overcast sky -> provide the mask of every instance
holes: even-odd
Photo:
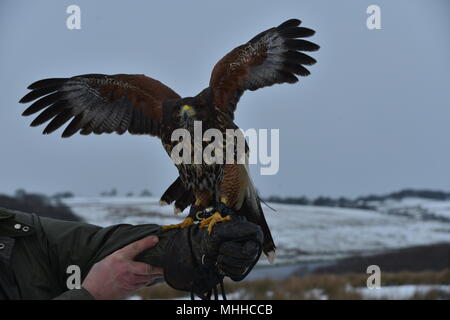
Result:
[[[242,128],[280,128],[280,169],[277,175],[261,176],[257,165],[252,168],[255,183],[262,195],[352,196],[393,191],[402,188],[426,188],[450,190],[450,2],[446,0],[385,1],[299,1],[196,1],[35,1],[1,0],[0,8],[0,193],[12,193],[18,188],[50,194],[67,189],[81,195],[95,195],[114,186],[122,193],[147,188],[159,196],[178,174],[161,146],[160,141],[152,137],[124,135],[76,136],[69,139],[60,138],[61,130],[49,136],[40,135],[44,127],[30,128],[31,119],[20,116],[25,107],[17,103],[32,81],[49,77],[66,77],[86,73],[143,73],[169,85],[182,96],[193,96],[207,86],[212,67],[228,51],[262,31],[291,18],[300,18],[304,26],[317,30],[313,39],[322,49],[313,55],[319,63],[310,68],[312,75],[293,85],[280,85],[244,94],[238,107],[236,122]],[[81,30],[70,30],[66,28],[67,8],[71,3],[81,7]],[[368,30],[366,9],[372,3],[381,7],[381,30]]]

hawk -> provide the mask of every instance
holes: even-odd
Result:
[[[315,59],[304,53],[318,50],[319,46],[305,39],[316,33],[311,29],[300,26],[301,20],[291,19],[257,35],[246,43],[235,48],[214,65],[208,87],[195,96],[183,98],[163,83],[144,75],[118,74],[114,75],[94,74],[79,75],[69,78],[50,78],[34,82],[27,88],[32,90],[21,99],[20,104],[37,100],[23,112],[24,117],[40,112],[30,125],[34,127],[49,121],[42,133],[49,134],[68,123],[61,137],[69,137],[79,132],[83,135],[109,133],[124,134],[127,130],[131,134],[142,134],[159,137],[166,152],[170,155],[176,143],[170,139],[173,130],[181,128],[194,132],[194,121],[202,121],[202,131],[214,128],[225,134],[226,129],[238,129],[233,117],[239,100],[245,91],[251,91],[276,84],[298,82],[298,76],[304,77],[310,74],[306,67],[316,63]],[[272,260],[275,252],[275,245],[261,207],[260,200],[250,177],[247,163],[202,163],[200,164],[176,164],[179,176],[161,197],[161,204],[174,203],[176,212],[191,206],[189,216],[180,224],[164,226],[164,229],[186,227],[201,219],[200,226],[211,231],[215,223],[230,220],[231,212],[244,216],[250,221],[260,225],[264,234],[263,252]],[[215,208],[209,216],[202,219],[199,214],[205,208]]]

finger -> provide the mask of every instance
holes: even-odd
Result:
[[[248,266],[247,265],[243,266],[233,266],[223,263],[217,265],[218,268],[223,274],[232,278],[237,278],[241,276],[248,270]]]
[[[254,241],[246,241],[245,243],[239,242],[226,242],[221,245],[219,252],[219,254],[226,256],[232,256],[241,259],[250,259],[254,258],[258,255],[259,251],[259,244]]]
[[[160,283],[164,283],[164,278],[162,277],[154,279],[152,281],[145,284],[146,287],[152,286]]]
[[[152,277],[148,277],[145,279],[136,279],[136,280],[133,284],[133,286],[137,286],[141,287],[146,286],[150,286],[157,283],[161,282],[161,281],[163,278],[163,276],[150,276]]]
[[[163,269],[161,268],[152,266],[148,264],[141,262],[134,261],[130,262],[130,270],[133,274],[140,275],[158,275],[163,274]]]
[[[229,242],[225,242],[220,246],[219,250],[219,254],[228,255],[237,255],[235,254],[241,255],[240,253],[242,249],[242,243],[234,241],[227,241]]]
[[[136,275],[130,274],[122,277],[122,286],[126,288],[130,288],[153,281],[154,281],[155,277],[161,278],[160,277],[162,276],[148,275]]]
[[[163,281],[164,281],[164,276],[160,275],[157,276],[152,276],[152,277],[149,282],[148,280],[145,284],[147,286],[149,286],[153,284],[159,283]]]
[[[154,275],[164,275],[164,273],[163,268],[157,267],[152,267],[152,271],[151,274]]]
[[[248,260],[239,260],[231,257],[223,256],[219,256],[217,263],[217,267],[223,274],[228,276],[232,278],[232,279],[241,277],[253,264],[255,262],[254,259]]]
[[[261,228],[257,225],[253,223],[246,221],[239,220],[235,220],[228,223],[220,224],[216,225],[218,226],[215,237],[216,235],[220,239],[224,240],[249,239],[255,239],[261,243],[263,239],[263,234]]]
[[[220,264],[224,264],[232,266],[247,266],[251,265],[254,261],[256,259],[241,259],[237,257],[230,256],[224,255],[219,255],[217,259],[217,263]]]
[[[123,258],[132,260],[133,258],[146,249],[150,248],[154,246],[158,243],[158,237],[154,236],[150,236],[134,242],[116,251],[116,254],[120,254]]]
[[[130,283],[137,284],[145,284],[153,281],[158,278],[160,278],[163,276],[161,275],[133,275],[130,280]]]

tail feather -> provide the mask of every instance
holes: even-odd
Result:
[[[276,247],[268,225],[265,218],[261,205],[260,199],[251,181],[249,181],[249,185],[247,189],[246,196],[243,204],[238,213],[246,216],[249,221],[258,224],[262,229],[264,237],[263,244],[263,252],[267,257],[270,263],[274,263]]]
[[[161,198],[160,202],[164,204],[170,204],[175,201],[179,199],[184,193],[187,190],[182,182],[180,177],[178,177],[168,188],[164,193]]]
[[[250,174],[249,167],[249,151],[246,154],[246,163],[244,167],[246,171],[247,175],[247,187],[245,197],[243,204],[238,213],[246,216],[249,221],[258,224],[262,229],[264,237],[263,244],[263,251],[271,265],[275,259],[276,246],[273,239],[270,229],[266,221],[263,210],[261,206],[261,200],[255,188]]]
[[[175,210],[182,212],[182,211],[193,203],[195,202],[195,197],[193,192],[189,190],[186,190],[175,202]]]
[[[168,205],[175,201],[174,207],[175,213],[179,213],[183,211],[187,207],[192,204],[195,200],[194,194],[191,190],[187,190],[179,176],[169,187],[162,196],[160,200],[160,205]]]

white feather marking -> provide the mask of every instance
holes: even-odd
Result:
[[[174,214],[177,215],[181,213],[183,211],[181,209],[175,206],[174,207]]]
[[[275,251],[271,251],[267,253],[266,256],[270,264],[273,264],[276,257],[276,253]]]

